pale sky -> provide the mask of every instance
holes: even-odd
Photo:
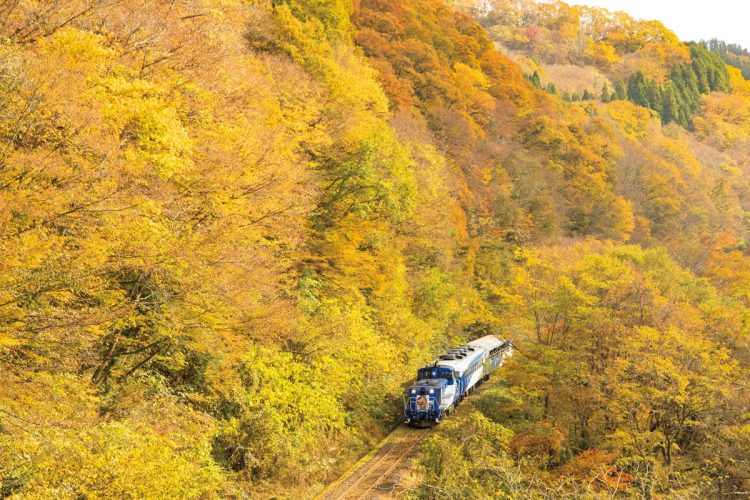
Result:
[[[708,40],[714,37],[729,43],[737,43],[750,50],[750,0],[567,0],[567,3],[602,7],[611,10],[626,12],[635,18],[660,21],[669,29],[676,33],[681,40],[688,41]]]

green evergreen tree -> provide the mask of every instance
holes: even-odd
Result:
[[[690,44],[692,62],[691,66],[696,75],[700,93],[707,93],[711,91],[719,91],[728,90],[729,76],[724,62],[721,55],[718,44],[710,46],[716,48],[716,50],[710,50],[705,44]],[[728,59],[726,44],[724,44],[723,50],[727,59]]]
[[[679,106],[676,93],[674,87],[670,81],[665,85],[662,100],[662,107],[661,114],[662,122],[665,124],[679,120]]]
[[[691,127],[691,121],[689,112],[686,107],[679,107],[679,110],[677,119],[677,123],[686,129]]]
[[[611,98],[611,96],[609,88],[606,82],[604,82],[601,93],[600,100],[604,103],[610,102]]]
[[[688,96],[691,103],[697,104],[700,98],[700,91],[699,87],[698,78],[695,72],[691,66],[687,65],[681,65],[683,74],[684,80],[686,84],[686,88],[689,92]]]
[[[627,91],[624,83],[622,79],[621,79],[616,82],[615,86],[615,90],[616,98],[620,100],[626,100],[627,98]]]
[[[645,76],[642,71],[638,71],[630,77],[628,84],[627,95],[628,99],[635,104],[646,107],[649,107],[649,103],[647,95],[646,82]]]
[[[681,64],[674,67],[671,72],[670,79],[674,85],[678,95],[678,103],[681,109],[683,109],[686,117],[691,117],[697,109],[700,98],[698,79],[692,67],[693,66]]]
[[[540,89],[542,88],[541,80],[537,71],[536,72],[535,70],[530,79],[531,82],[535,88]]]
[[[584,101],[588,101],[593,100],[593,96],[592,95],[589,91],[588,89],[585,89],[583,93],[582,100]]]
[[[711,89],[708,80],[708,69],[700,52],[693,52],[694,55],[690,67],[692,71],[696,76],[697,86],[699,94],[704,94],[709,93]]]
[[[662,104],[662,100],[661,91],[659,87],[655,81],[651,80],[645,80],[645,90],[646,98],[648,102],[648,107],[658,112],[661,112]]]

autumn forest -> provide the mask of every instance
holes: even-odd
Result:
[[[512,340],[518,352],[466,407],[437,428],[414,465],[419,477],[410,498],[742,498],[750,492],[750,80],[750,55],[744,48],[717,40],[680,41],[665,25],[595,8],[526,0],[0,0],[0,498],[309,498],[321,492],[403,420],[403,393],[418,369],[451,346],[489,334]]]

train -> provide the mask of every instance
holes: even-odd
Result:
[[[425,426],[437,424],[445,417],[460,403],[462,399],[484,381],[513,354],[513,344],[508,340],[503,340],[493,335],[488,335],[449,350],[430,364],[419,369],[415,383],[408,388],[404,401],[406,423],[415,426]]]

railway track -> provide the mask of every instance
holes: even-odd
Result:
[[[402,426],[392,435],[392,439],[375,454],[372,459],[362,464],[354,473],[338,484],[331,490],[322,494],[320,498],[327,500],[360,500],[392,495],[398,484],[398,473],[407,466],[407,461],[415,455],[418,450],[418,446],[432,430],[432,428],[419,429]]]

